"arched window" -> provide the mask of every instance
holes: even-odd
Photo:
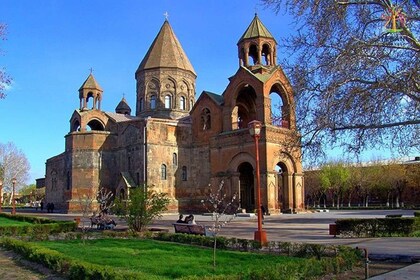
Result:
[[[143,98],[140,98],[140,110],[143,110],[144,108],[144,103]]]
[[[185,110],[186,108],[185,99],[186,98],[182,96],[180,97],[180,101],[179,105],[181,106],[179,106],[181,110]]]
[[[187,181],[187,168],[188,167],[184,166],[182,168],[182,179],[183,181]]]
[[[162,164],[161,167],[161,180],[166,180],[167,178],[167,169],[165,164]]]
[[[155,109],[156,107],[156,96],[154,95],[153,94],[150,98],[150,109]]]
[[[90,131],[104,131],[104,127],[102,123],[98,120],[94,119],[90,121],[87,124],[87,130]]]
[[[207,130],[211,129],[211,113],[209,109],[208,108],[204,108],[201,113],[201,124],[202,130]]]
[[[170,99],[172,99],[170,95],[166,95],[165,98],[165,107],[166,109],[170,109],[172,106],[171,107],[172,100]]]
[[[177,154],[175,153],[173,153],[173,165],[176,166],[177,166],[178,161],[177,156]]]
[[[125,190],[123,189],[121,189],[119,194],[119,198],[122,200],[126,199],[125,198]]]

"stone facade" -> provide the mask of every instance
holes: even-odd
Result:
[[[91,73],[79,90],[80,108],[74,112],[70,120],[70,132],[66,136],[66,147],[63,153],[46,161],[46,202],[53,202],[58,210],[73,212],[80,210],[80,199],[84,196],[93,198],[100,187],[112,190],[117,197],[128,197],[131,188],[144,185],[157,191],[167,193],[171,199],[168,212],[186,212],[203,211],[201,201],[209,193],[209,184],[216,186],[223,180],[224,190],[228,195],[239,194],[241,208],[252,211],[256,208],[255,174],[256,166],[254,139],[249,134],[247,124],[254,119],[263,123],[259,145],[260,171],[262,202],[270,212],[292,212],[302,210],[304,189],[300,149],[290,143],[299,143],[299,135],[296,130],[293,91],[280,66],[276,65],[276,41],[256,15],[238,43],[239,68],[222,95],[204,91],[196,102],[195,97],[195,72],[168,22],[165,22],[137,70],[135,76],[137,83],[136,114],[132,116],[130,107],[123,98],[116,108],[115,113],[102,111],[100,107],[103,91]],[[281,101],[281,107],[275,107],[272,101],[274,97]],[[277,119],[272,113],[280,110]],[[89,109],[89,100],[93,103]]]

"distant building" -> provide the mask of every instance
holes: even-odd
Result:
[[[304,191],[300,149],[289,150],[285,143],[298,142],[295,119],[293,90],[281,67],[277,63],[277,42],[256,15],[237,44],[238,48],[239,66],[222,95],[204,91],[195,101],[196,73],[167,20],[163,25],[135,73],[137,92],[135,116],[131,115],[131,108],[123,97],[113,112],[101,111],[103,91],[91,73],[79,89],[80,108],[71,115],[69,132],[65,137],[65,152],[46,160],[46,202],[53,202],[58,209],[71,212],[79,209],[78,199],[84,196],[94,196],[99,188],[111,189],[116,196],[126,198],[131,188],[144,184],[157,191],[167,193],[171,199],[169,211],[176,212],[202,211],[201,201],[209,193],[209,183],[216,187],[223,179],[225,192],[229,195],[237,192],[240,196],[240,206],[248,211],[256,209],[255,173],[256,163],[253,140],[248,131],[247,124],[254,119],[263,123],[259,147],[262,191],[262,202],[270,212],[289,212],[303,210],[303,197]],[[272,119],[274,96],[282,102],[280,119]]]

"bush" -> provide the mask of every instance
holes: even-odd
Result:
[[[338,232],[344,236],[359,237],[369,237],[404,236],[410,236],[414,232],[415,228],[415,218],[376,218],[374,219],[339,219],[336,221],[337,227]]]
[[[0,217],[2,217],[18,221],[31,223],[33,225],[15,226],[0,226],[0,236],[9,236],[24,235],[31,236],[37,238],[41,238],[49,234],[55,234],[63,232],[67,232],[76,230],[77,226],[76,222],[70,221],[55,221],[48,219],[19,215],[12,215],[4,213],[0,213]]]

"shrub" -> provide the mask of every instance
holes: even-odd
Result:
[[[338,231],[344,236],[359,237],[372,237],[395,236],[409,236],[414,230],[414,218],[376,218],[374,219],[338,219],[336,222]]]

